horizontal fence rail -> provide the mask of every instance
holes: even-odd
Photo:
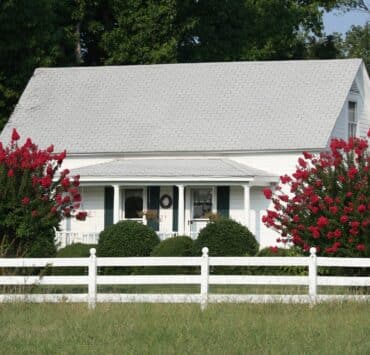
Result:
[[[370,258],[339,258],[317,257],[315,248],[311,248],[309,257],[208,257],[208,248],[203,248],[201,257],[148,257],[106,258],[96,257],[96,251],[92,247],[89,258],[26,258],[20,259],[0,258],[0,269],[42,268],[85,267],[88,271],[87,276],[52,276],[46,275],[34,276],[6,275],[0,276],[0,286],[74,285],[87,286],[87,293],[43,294],[20,294],[6,293],[0,294],[0,302],[12,302],[16,301],[33,302],[87,302],[92,309],[99,302],[113,302],[122,303],[137,302],[160,303],[200,303],[202,309],[206,308],[208,303],[233,302],[265,303],[270,302],[295,303],[306,303],[323,302],[333,300],[341,301],[345,300],[370,301],[370,295],[317,295],[317,286],[370,286],[370,276],[318,276],[317,267],[335,267],[370,268]],[[213,294],[209,292],[209,285],[289,285],[308,286],[308,295],[228,294]],[[200,293],[186,294],[142,294],[102,293],[97,291],[100,285],[195,285],[200,286]],[[216,275],[210,274],[210,267],[235,267],[255,266],[266,267],[274,266],[278,267],[293,266],[308,268],[308,276],[226,275]],[[98,267],[165,267],[167,266],[178,267],[186,266],[199,267],[200,274],[182,275],[98,275]]]

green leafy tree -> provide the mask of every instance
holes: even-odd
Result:
[[[234,0],[230,1],[208,0],[186,1],[178,12],[178,22],[191,24],[191,26],[177,26],[183,31],[179,33],[178,61],[214,61],[237,60],[266,60],[304,58],[308,56],[306,49],[307,39],[311,36],[322,37],[322,31],[323,25],[322,18],[324,10],[329,11],[335,8],[341,8],[348,9],[361,6],[362,1],[353,1],[339,0],[325,1],[315,0],[303,1],[289,0],[285,1],[277,0]],[[331,45],[330,38],[326,38],[322,44],[321,52],[326,51],[325,45]],[[334,57],[335,54],[316,53],[316,57]]]
[[[343,42],[341,34],[335,33],[327,36],[319,37],[313,37],[315,36],[310,37],[306,43],[305,50],[306,54],[305,55],[306,58],[319,59],[332,59],[339,58],[343,57],[342,50]]]
[[[370,72],[370,22],[369,22],[363,26],[352,26],[351,30],[346,33],[346,36],[344,41],[342,50],[345,57],[349,57],[362,58],[367,66],[368,72]]]
[[[133,0],[121,1],[115,0],[111,2],[112,11],[115,15],[114,24],[114,28],[103,33],[101,44],[105,53],[104,64],[135,64],[158,63],[170,63],[176,61],[177,46],[176,27],[176,0],[157,1],[153,0],[148,0],[144,2],[140,0]]]
[[[42,66],[64,65],[66,62],[64,59],[65,53],[69,52],[67,42],[63,36],[63,30],[57,27],[58,20],[54,8],[54,1],[46,0],[20,0],[16,1],[10,0],[4,0],[0,2],[0,58],[0,130],[5,124],[19,97],[35,68]],[[63,41],[65,51],[60,45]]]

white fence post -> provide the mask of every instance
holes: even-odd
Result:
[[[94,309],[96,305],[97,291],[97,265],[96,254],[96,250],[95,248],[91,248],[90,250],[90,254],[88,270],[88,305],[90,309]]]
[[[309,296],[313,297],[314,299],[317,295],[317,263],[316,248],[312,247],[311,249],[310,247],[309,267]]]
[[[202,250],[201,271],[201,290],[200,288],[201,294],[201,310],[205,310],[207,306],[208,300],[208,292],[209,272],[209,260],[208,251],[209,251],[207,247],[203,247]]]

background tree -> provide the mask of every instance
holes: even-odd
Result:
[[[176,0],[170,0],[159,1],[151,0],[144,1],[138,0],[129,0],[125,1],[113,0],[110,2],[111,10],[111,14],[114,14],[114,19],[107,30],[102,33],[101,40],[101,47],[104,51],[102,62],[105,64],[137,64],[160,63],[167,63],[176,62],[177,45],[176,26]]]
[[[332,59],[345,57],[343,54],[343,40],[341,34],[335,33],[327,36],[317,37],[313,36],[309,37],[306,41],[305,50],[305,57],[315,59]]]
[[[363,26],[352,26],[351,30],[346,33],[346,36],[341,49],[342,49],[343,56],[347,57],[362,58],[366,64],[368,72],[370,73],[370,22],[369,22]]]
[[[330,37],[322,38],[322,18],[324,10],[330,11],[335,8],[368,10],[363,0],[234,0],[125,0],[1,0],[0,7],[0,130],[6,122],[27,82],[36,67],[45,66],[95,65],[114,64],[139,64],[241,60],[266,60],[316,58],[330,58],[336,56],[369,56],[363,48],[367,48],[368,28],[361,36],[358,29],[348,36],[348,42],[339,55]]]
[[[26,0],[13,1],[9,0],[0,1],[0,115],[0,129],[4,125],[18,98],[26,83],[35,67],[54,65],[58,63],[59,52],[56,46],[56,38],[59,34],[53,24],[55,18],[51,2],[47,0],[36,0],[31,2]]]

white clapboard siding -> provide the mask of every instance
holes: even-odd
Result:
[[[106,258],[96,257],[96,251],[92,247],[89,258],[44,258],[0,259],[0,268],[16,268],[88,267],[88,276],[26,276],[16,275],[0,276],[0,285],[10,286],[45,285],[87,285],[88,292],[80,294],[0,294],[0,302],[13,302],[17,301],[28,302],[85,302],[93,309],[98,302],[111,302],[122,303],[137,302],[160,303],[199,303],[204,310],[208,303],[230,302],[269,303],[273,302],[292,303],[309,303],[352,300],[357,301],[370,301],[370,295],[317,295],[317,286],[370,286],[370,276],[318,276],[317,270],[318,266],[333,267],[347,267],[370,268],[370,259],[362,258],[339,258],[317,257],[316,250],[312,247],[309,257],[208,257],[208,248],[203,248],[201,257],[150,257]],[[308,294],[304,295],[222,294],[213,294],[209,292],[209,285],[299,285],[308,287]],[[308,276],[256,275],[214,275],[209,272],[210,268],[216,266],[273,266],[277,267],[286,266],[302,266],[308,268]],[[104,285],[199,285],[200,293],[184,294],[140,294],[102,293],[98,292],[98,287]],[[139,266],[155,267],[178,266],[197,266],[200,274],[189,275],[99,275],[98,270],[102,267],[136,267]]]

